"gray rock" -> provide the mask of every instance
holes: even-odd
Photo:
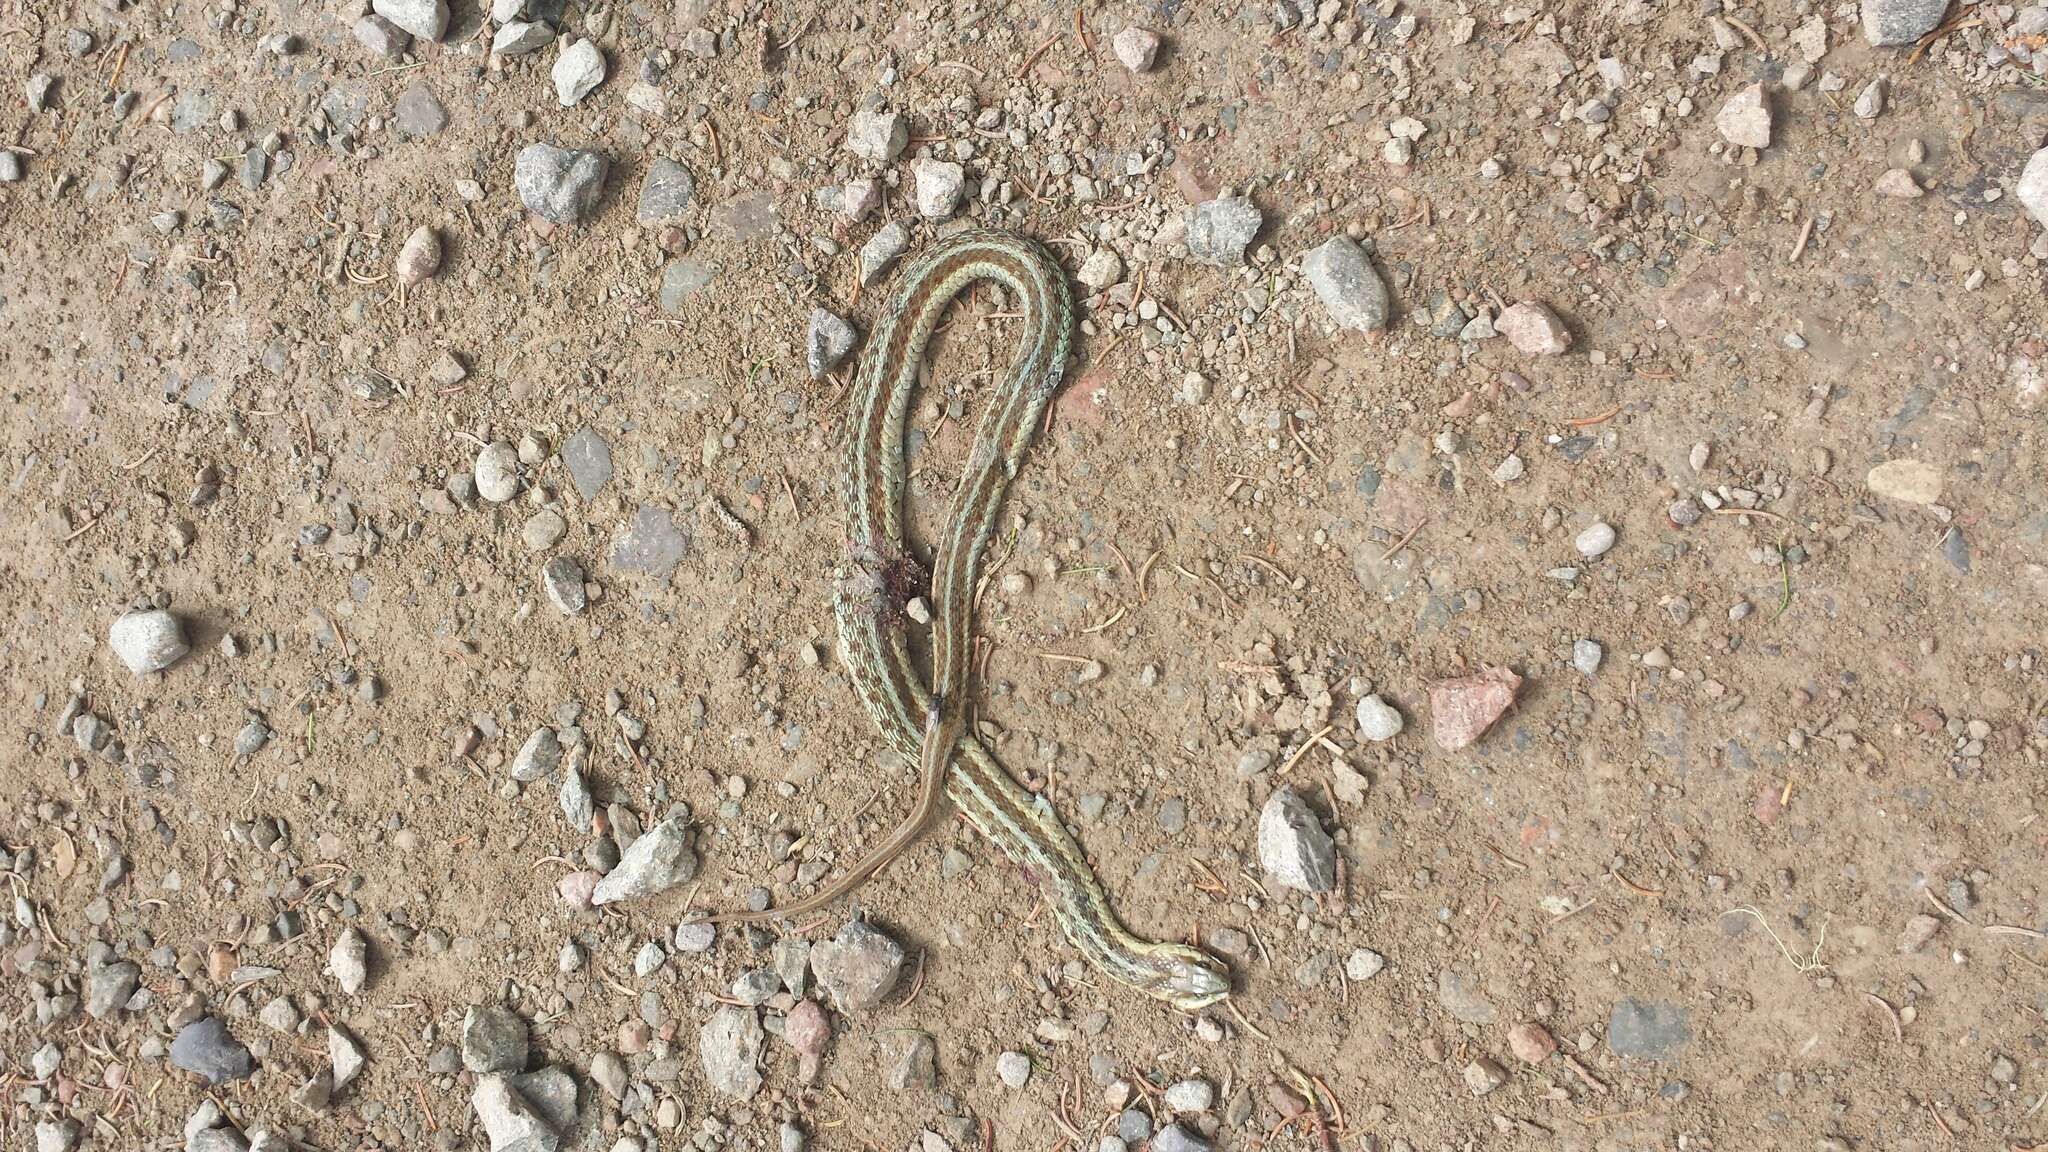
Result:
[[[874,285],[909,246],[910,236],[908,228],[901,221],[892,221],[877,231],[862,248],[859,255],[860,273],[863,285]]]
[[[914,200],[920,215],[928,219],[945,219],[953,214],[958,205],[964,190],[965,174],[963,166],[958,163],[927,158],[920,158],[912,162],[914,185]]]
[[[1386,963],[1385,957],[1376,951],[1369,949],[1357,949],[1350,954],[1345,963],[1345,973],[1347,978],[1355,982],[1361,982],[1372,978],[1384,970]]]
[[[415,81],[401,93],[396,103],[394,119],[399,130],[408,137],[418,138],[434,135],[445,129],[449,121],[444,107],[423,81]]]
[[[1303,262],[1303,272],[1333,322],[1340,327],[1363,332],[1377,331],[1386,328],[1389,310],[1389,297],[1385,285],[1362,248],[1347,236],[1337,235],[1309,253]]]
[[[137,964],[127,961],[116,961],[95,966],[89,970],[84,1004],[86,1013],[93,1019],[103,1019],[125,1006],[139,985],[140,968]]]
[[[730,990],[731,998],[750,1006],[757,1006],[766,1002],[782,990],[781,977],[771,969],[754,969],[741,974],[733,983]]]
[[[1164,1101],[1169,1110],[1176,1113],[1197,1113],[1209,1110],[1214,1103],[1215,1089],[1209,1082],[1197,1079],[1178,1082],[1169,1087],[1164,1094]]]
[[[898,943],[863,920],[848,921],[833,940],[817,943],[813,949],[811,966],[820,983],[831,995],[836,1006],[843,1012],[863,1011],[877,1006],[895,987],[906,957]]]
[[[494,503],[507,503],[515,497],[520,489],[519,465],[515,447],[507,441],[499,440],[488,445],[479,452],[473,467],[473,478],[478,495]]]
[[[1669,1062],[1676,1059],[1690,1043],[1692,1036],[1689,1011],[1672,1001],[1627,998],[1617,1002],[1611,1012],[1607,1036],[1608,1047],[1617,1055],[1660,1062]]]
[[[1616,530],[1604,521],[1596,521],[1581,531],[1576,537],[1574,542],[1576,550],[1587,559],[1598,558],[1612,549],[1617,539]]]
[[[550,509],[542,509],[529,518],[521,530],[522,543],[531,551],[542,552],[552,547],[562,539],[567,529],[566,521],[557,513]]]
[[[339,1025],[331,1025],[328,1030],[327,1046],[334,1087],[337,1091],[349,1084],[360,1072],[365,1062],[365,1055],[362,1046]]]
[[[671,314],[680,313],[684,301],[710,283],[713,277],[713,271],[703,264],[687,259],[676,259],[665,265],[658,293],[659,307]]]
[[[468,1010],[463,1021],[461,1041],[463,1065],[470,1071],[480,1075],[492,1073],[515,1073],[523,1070],[528,1057],[528,1027],[526,1021],[511,1009],[502,1005],[476,1005]]]
[[[581,834],[590,835],[594,826],[594,802],[583,771],[584,755],[580,746],[564,768],[564,780],[558,792],[558,802],[570,827]],[[613,842],[607,837],[600,842],[609,845]]]
[[[2021,173],[2016,188],[2016,197],[2027,212],[2042,226],[2048,227],[2048,146],[2033,153]]]
[[[19,182],[23,177],[24,171],[20,156],[12,151],[0,150],[0,183],[12,183]]]
[[[344,994],[352,996],[361,991],[367,981],[367,940],[359,929],[351,925],[343,928],[330,950],[328,958],[328,970],[335,978]]]
[[[1912,44],[1939,25],[1948,8],[1948,0],[1863,0],[1861,7],[1861,23],[1866,40],[1873,46],[1898,46]]]
[[[551,73],[559,104],[563,107],[571,107],[578,103],[601,83],[606,75],[606,63],[603,53],[591,39],[586,38],[571,44],[560,53]]]
[[[494,35],[491,50],[495,56],[520,56],[535,52],[553,42],[556,35],[552,27],[542,22],[514,21],[502,24]]]
[[[772,951],[773,966],[781,981],[794,995],[803,996],[807,988],[812,947],[808,941],[793,937],[783,937],[777,941]]]
[[[77,1121],[67,1118],[54,1120],[38,1121],[35,1126],[36,1152],[71,1152],[76,1147],[83,1128]]]
[[[241,1133],[230,1127],[213,1127],[194,1132],[186,1141],[185,1152],[247,1152],[250,1146]]]
[[[1589,677],[1595,675],[1601,666],[1604,656],[1604,647],[1597,642],[1589,639],[1574,640],[1572,651],[1572,664],[1577,671]]]
[[[1405,720],[1399,711],[1387,703],[1377,694],[1371,694],[1361,699],[1357,705],[1356,716],[1360,737],[1376,742],[1382,742],[1393,739],[1400,734],[1405,725]]]
[[[1261,211],[1248,199],[1234,197],[1209,200],[1195,206],[1188,214],[1186,222],[1186,243],[1190,259],[1217,267],[1232,268],[1245,264],[1245,251],[1255,237],[1262,223]]]
[[[130,611],[115,620],[109,631],[109,644],[120,659],[137,677],[165,669],[188,654],[190,649],[178,619],[166,610]]]
[[[208,1015],[186,1025],[176,1034],[170,1049],[170,1061],[176,1067],[203,1077],[216,1086],[227,1081],[247,1078],[253,1070],[253,1061],[247,1048],[233,1038],[220,1018]]]
[[[354,36],[369,51],[382,58],[395,58],[403,53],[412,40],[410,34],[384,18],[373,13],[357,19],[351,29]]]
[[[1336,852],[1334,842],[1305,801],[1290,787],[1277,789],[1262,807],[1258,827],[1258,851],[1262,867],[1270,879],[1284,886],[1313,893],[1333,891],[1336,881]]]
[[[763,1079],[756,1066],[766,1037],[753,1009],[726,1006],[720,1008],[705,1025],[700,1035],[699,1055],[707,1080],[716,1091],[741,1099],[750,1099],[761,1087]]]
[[[644,979],[659,971],[666,961],[666,955],[656,941],[650,940],[643,943],[636,953],[633,965],[633,970],[636,977]]]
[[[845,148],[861,158],[877,165],[889,163],[908,145],[909,127],[907,118],[899,113],[877,110],[863,110],[856,113],[849,124]]]
[[[1483,1056],[1470,1061],[1463,1071],[1463,1079],[1474,1096],[1486,1096],[1506,1083],[1507,1077],[1505,1070],[1498,1062]]]
[[[1024,1053],[1012,1050],[1003,1052],[997,1056],[995,1067],[998,1078],[1012,1090],[1021,1090],[1028,1083],[1032,1069],[1031,1059]]]
[[[556,224],[569,224],[579,221],[595,208],[601,196],[609,165],[607,158],[597,153],[565,149],[544,143],[535,143],[520,151],[515,163],[515,185],[522,202],[530,211]]]
[[[266,1027],[281,1033],[291,1033],[297,1029],[303,1018],[287,994],[281,994],[266,1004],[259,1013],[259,1019]]]
[[[708,921],[696,920],[678,924],[672,934],[672,942],[677,951],[689,953],[703,953],[711,948],[716,938],[716,926]]]
[[[234,738],[233,749],[238,756],[245,757],[253,756],[267,744],[272,734],[266,723],[261,718],[252,716]]]
[[[334,1087],[331,1070],[324,1067],[319,1069],[292,1093],[291,1100],[299,1107],[316,1114],[323,1113],[329,1108]]]
[[[586,501],[594,500],[614,475],[612,451],[608,441],[594,429],[586,427],[569,436],[561,445],[560,453],[573,485],[579,496]]]
[[[38,72],[31,75],[25,85],[25,94],[31,113],[46,113],[51,107],[50,93],[54,90],[56,82],[55,77],[47,73]]]
[[[1102,292],[1122,279],[1124,269],[1122,259],[1116,251],[1107,247],[1100,247],[1091,252],[1076,274],[1076,279],[1093,292]]]
[[[578,1116],[578,1089],[574,1077],[561,1067],[551,1065],[530,1073],[510,1076],[514,1091],[529,1103],[553,1129],[559,1132],[569,1131],[576,1127]]]
[[[449,21],[449,9],[446,0],[373,0],[372,11],[408,33],[430,41],[438,41],[445,34]]]
[[[562,749],[557,732],[553,728],[541,727],[531,734],[514,757],[510,769],[512,778],[523,783],[532,783],[552,775],[561,763]]]
[[[1151,1152],[1210,1152],[1211,1146],[1209,1141],[1179,1123],[1175,1123],[1162,1128],[1152,1139]]]
[[[601,880],[593,893],[592,904],[599,905],[657,894],[686,881],[694,874],[697,859],[691,850],[688,824],[679,816],[672,816],[639,836],[624,853],[618,866]]]
[[[636,219],[642,223],[654,223],[681,217],[694,199],[695,187],[694,178],[686,167],[674,160],[658,157],[652,161],[640,188]]]
[[[638,508],[630,526],[615,542],[610,557],[611,566],[624,571],[635,571],[661,578],[666,578],[689,552],[690,536],[675,521],[668,509],[644,504]]]
[[[616,1101],[624,1098],[628,1084],[628,1075],[624,1064],[616,1054],[608,1050],[601,1050],[592,1057],[589,1066],[590,1079]]]
[[[587,606],[587,597],[584,586],[584,572],[580,563],[572,557],[558,556],[543,564],[541,578],[546,596],[556,609],[564,615],[573,616],[581,614]]]
[[[492,1152],[558,1152],[561,1138],[514,1088],[510,1077],[500,1074],[481,1076],[472,1094],[472,1108],[485,1129]]]
[[[889,1061],[887,1082],[892,1091],[902,1092],[914,1088],[930,1089],[936,1086],[936,1044],[929,1034],[921,1032],[894,1032],[886,1034],[881,1042]]]
[[[808,367],[812,380],[820,379],[837,365],[851,349],[857,337],[855,329],[844,319],[822,308],[814,308],[809,318],[806,346]]]
[[[1496,1019],[1496,1009],[1476,981],[1455,970],[1446,968],[1440,971],[1437,980],[1437,997],[1439,1004],[1455,1018],[1468,1023],[1489,1024]]]

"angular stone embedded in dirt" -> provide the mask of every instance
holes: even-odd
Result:
[[[1572,336],[1559,317],[1546,305],[1540,302],[1523,301],[1506,308],[1493,323],[1494,331],[1507,338],[1516,349],[1526,355],[1554,356],[1563,354],[1571,347]]]
[[[86,1014],[94,1019],[103,1019],[125,1006],[139,985],[140,969],[137,964],[127,961],[114,961],[93,966],[88,972],[85,1005]]]
[[[654,223],[680,218],[693,201],[695,192],[694,176],[679,162],[666,158],[656,158],[651,163],[640,189],[636,217],[640,223]]]
[[[1860,13],[1862,29],[1866,39],[1872,46],[1899,46],[1912,44],[1939,25],[1948,8],[1949,0],[1863,0]]]
[[[163,670],[189,653],[190,649],[179,620],[167,611],[152,609],[125,613],[114,621],[109,631],[109,644],[119,659],[138,677]]]
[[[1941,497],[1942,475],[1934,466],[1916,459],[1902,459],[1885,462],[1874,467],[1866,475],[1866,484],[1875,495],[1900,502],[1923,505],[1933,504]]]
[[[850,122],[844,147],[857,156],[874,164],[885,164],[893,160],[907,146],[909,138],[909,120],[900,113],[878,110],[863,110],[856,113]]]
[[[1112,48],[1119,60],[1126,68],[1135,73],[1149,72],[1155,65],[1162,41],[1159,34],[1143,27],[1131,25],[1118,32],[1112,39]]]
[[[822,308],[815,308],[809,316],[806,344],[807,366],[812,380],[820,379],[837,365],[851,349],[857,337],[857,333],[851,324],[844,319]]]
[[[1761,149],[1769,145],[1772,133],[1772,115],[1761,83],[1755,83],[1736,91],[1716,114],[1715,123],[1723,138],[1736,146]]]
[[[1447,968],[1440,971],[1437,980],[1437,1002],[1455,1018],[1466,1023],[1490,1024],[1496,1019],[1496,1009],[1476,980],[1454,969]]]
[[[1218,267],[1235,268],[1245,264],[1245,251],[1260,229],[1263,219],[1260,210],[1246,197],[1209,200],[1195,206],[1186,216],[1186,246],[1191,260]]]
[[[352,925],[343,928],[330,949],[328,960],[328,969],[346,995],[353,995],[362,990],[367,978],[367,940],[358,928]]]
[[[1261,865],[1269,879],[1289,888],[1314,893],[1333,891],[1336,881],[1336,851],[1334,843],[1307,802],[1291,788],[1285,787],[1276,790],[1263,805],[1258,824],[1258,852]]]
[[[372,9],[375,14],[413,35],[429,41],[438,41],[445,34],[450,17],[447,0],[373,0]]]
[[[694,873],[697,861],[690,845],[688,823],[680,817],[671,817],[641,835],[624,854],[619,863],[597,886],[592,896],[593,904],[599,905],[658,894],[688,880]]]
[[[492,1152],[558,1152],[561,1138],[547,1123],[535,1108],[516,1090],[510,1077],[502,1074],[482,1075],[472,1094],[472,1107],[485,1130]]]
[[[1540,1064],[1557,1050],[1557,1042],[1542,1024],[1534,1021],[1526,1021],[1510,1030],[1508,1037],[1510,1048],[1519,1059],[1529,1064]]]
[[[585,427],[572,434],[562,443],[559,452],[577,494],[585,501],[593,500],[614,476],[614,466],[611,446],[604,436],[592,428]]]
[[[765,1036],[754,1009],[726,1006],[712,1015],[700,1034],[699,1055],[707,1079],[715,1090],[738,1099],[749,1099],[758,1091],[764,1080],[757,1067]]]
[[[253,1061],[248,1050],[229,1033],[220,1017],[206,1016],[184,1026],[175,1037],[170,1048],[170,1061],[176,1067],[201,1076],[216,1085],[227,1081],[247,1078],[253,1069]]]
[[[855,919],[845,924],[834,939],[814,945],[812,967],[823,987],[832,995],[835,1004],[843,1013],[864,1011],[878,1005],[895,986],[905,960],[903,949],[897,942],[863,920]]]
[[[575,42],[561,51],[551,71],[551,76],[560,106],[569,107],[576,105],[602,82],[606,75],[606,62],[603,53],[592,40],[586,38]]]
[[[360,1072],[365,1062],[365,1054],[360,1043],[340,1026],[335,1025],[328,1028],[328,1052],[334,1087],[337,1091],[349,1084]]]
[[[463,1021],[461,1039],[463,1065],[470,1071],[479,1075],[504,1072],[516,1073],[524,1069],[528,1053],[528,1024],[511,1008],[501,1005],[477,1005],[469,1008]]]
[[[1444,751],[1458,751],[1472,744],[1513,704],[1516,692],[1523,682],[1522,677],[1506,668],[1488,668],[1478,674],[1437,682],[1430,689],[1433,737]]]
[[[1377,331],[1386,328],[1389,309],[1388,291],[1363,248],[1347,236],[1337,235],[1312,251],[1303,259],[1303,272],[1332,321],[1337,326],[1363,332]]]
[[[605,156],[592,152],[565,149],[544,143],[535,143],[522,150],[515,161],[515,185],[522,202],[530,211],[558,225],[575,223],[594,210],[601,196],[610,163]]]
[[[2016,186],[2016,198],[2038,224],[2048,228],[2048,146],[2033,153],[2022,171]]]
[[[637,510],[630,526],[616,540],[610,555],[610,564],[619,570],[639,572],[661,578],[666,578],[689,552],[690,535],[677,524],[668,508],[642,504]]]
[[[1679,1056],[1692,1039],[1690,1014],[1684,1007],[1671,1001],[1626,998],[1616,1003],[1610,1015],[1607,1039],[1608,1046],[1616,1055],[1668,1063]]]

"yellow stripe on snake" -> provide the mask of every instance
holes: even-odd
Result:
[[[844,493],[850,567],[833,597],[842,658],[855,688],[890,749],[920,763],[919,795],[913,813],[843,876],[799,903],[761,912],[728,912],[713,919],[740,920],[793,917],[832,903],[857,887],[907,847],[928,824],[943,793],[988,837],[1041,886],[1065,935],[1097,969],[1117,981],[1190,1011],[1228,997],[1229,976],[1215,960],[1195,948],[1137,938],[1116,916],[1084,854],[1045,798],[1024,791],[967,725],[973,604],[980,565],[1010,480],[1017,472],[1063,374],[1071,336],[1073,304],[1063,271],[1037,243],[997,230],[972,230],[945,237],[912,263],[867,344],[856,381]],[[946,306],[972,283],[993,280],[1016,300],[1024,328],[1013,370],[1000,383],[979,426],[933,565],[933,675],[929,689],[911,659],[904,632],[904,604],[921,591],[903,527],[906,415],[924,354]]]

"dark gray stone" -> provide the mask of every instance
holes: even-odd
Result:
[[[186,1025],[176,1035],[170,1048],[170,1060],[175,1067],[202,1076],[212,1084],[247,1078],[253,1070],[253,1061],[247,1048],[233,1038],[220,1018],[208,1015]]]
[[[666,158],[656,158],[651,164],[640,190],[636,218],[643,223],[661,222],[681,217],[693,200],[695,189],[694,178],[684,165]]]
[[[597,153],[565,149],[544,143],[535,143],[522,150],[515,161],[515,185],[522,202],[531,211],[556,224],[569,224],[579,221],[595,208],[601,196],[609,165],[607,158]]]
[[[594,500],[614,475],[613,458],[610,443],[594,429],[586,427],[569,436],[561,445],[560,452],[573,486],[584,501]]]
[[[1690,1043],[1692,1036],[1689,1011],[1672,1001],[1628,998],[1616,1003],[1611,1013],[1607,1038],[1608,1047],[1618,1055],[1667,1063],[1677,1058]]]

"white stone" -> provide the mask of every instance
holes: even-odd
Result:
[[[855,114],[849,125],[845,148],[861,158],[875,164],[885,164],[895,159],[907,145],[909,134],[907,119],[900,113],[873,110],[864,110]]]
[[[1493,328],[1519,351],[1527,355],[1555,356],[1565,353],[1572,345],[1572,336],[1559,317],[1546,305],[1540,302],[1524,301],[1507,307],[1493,323]]]
[[[2034,153],[2024,168],[2015,189],[2017,197],[2023,207],[2041,225],[2048,228],[2048,146]]]
[[[137,677],[162,670],[188,654],[190,648],[177,618],[162,609],[128,612],[115,620],[109,631],[109,643],[117,656]]]
[[[1726,141],[1739,147],[1764,148],[1770,144],[1773,122],[1761,82],[1743,87],[1725,103],[1715,117],[1716,126]]]
[[[329,953],[328,968],[345,994],[354,995],[362,990],[367,978],[367,941],[359,929],[350,924],[339,934]]]
[[[1020,1051],[1005,1051],[996,1058],[996,1071],[999,1079],[1012,1090],[1021,1090],[1028,1082],[1032,1069],[1031,1059]]]
[[[552,69],[552,78],[560,105],[564,107],[574,106],[599,85],[606,77],[606,63],[603,53],[592,40],[585,38],[563,49]]]
[[[520,485],[516,448],[509,442],[501,440],[488,445],[480,452],[473,469],[473,476],[479,495],[494,503],[506,503],[517,495]]]
[[[1337,235],[1312,251],[1303,259],[1303,272],[1332,321],[1339,327],[1363,332],[1385,329],[1390,305],[1387,288],[1361,246],[1347,236]]]
[[[437,41],[445,34],[449,21],[449,9],[446,0],[373,0],[372,9],[375,14],[413,35],[431,41]]]
[[[1933,504],[1939,499],[1942,489],[1942,475],[1934,466],[1915,459],[1902,459],[1885,462],[1870,469],[1866,477],[1866,485],[1878,496],[1906,503],[1925,505]]]
[[[919,214],[929,219],[944,219],[951,216],[958,206],[964,187],[964,170],[961,164],[920,157],[912,163],[915,191],[915,201]]]
[[[1376,693],[1362,698],[1357,705],[1356,716],[1360,737],[1379,743],[1390,740],[1400,734],[1406,723],[1399,711],[1387,703]]]
[[[1158,52],[1161,46],[1161,36],[1150,30],[1135,25],[1127,27],[1115,35],[1112,40],[1112,47],[1119,60],[1133,73],[1143,73],[1151,70],[1156,64]]]
[[[1596,521],[1581,531],[1575,539],[1575,547],[1579,553],[1589,559],[1600,557],[1609,551],[1616,544],[1617,535],[1616,530],[1604,521]]]

